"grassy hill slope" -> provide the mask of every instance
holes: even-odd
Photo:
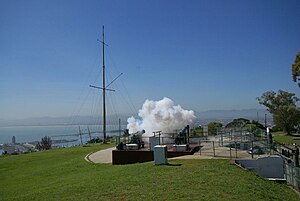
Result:
[[[299,200],[299,196],[291,189],[284,185],[271,182],[254,175],[254,174],[229,164],[229,160],[171,160],[169,166],[155,166],[152,162],[140,164],[124,165],[119,165],[115,166],[108,164],[90,164],[83,159],[85,155],[92,151],[106,148],[113,145],[98,145],[87,147],[77,147],[13,156],[8,156],[0,157],[0,200],[115,200],[119,199],[124,200]]]

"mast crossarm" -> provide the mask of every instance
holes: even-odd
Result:
[[[97,41],[102,43],[104,45],[109,46],[109,45],[105,43],[101,40],[97,39]]]
[[[116,90],[110,89],[105,88],[92,85],[89,85],[89,87],[90,87],[103,90],[103,89],[109,91],[114,91]]]

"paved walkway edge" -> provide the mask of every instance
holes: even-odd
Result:
[[[91,152],[84,157],[84,158],[87,162],[95,164],[94,163],[94,162],[90,160],[89,156],[94,153],[96,152]]]
[[[98,164],[98,163],[105,164],[112,164],[112,151],[116,149],[117,148],[113,147],[111,148],[105,149],[89,153],[90,154],[86,155],[85,160],[91,163]]]

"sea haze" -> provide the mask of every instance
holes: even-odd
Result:
[[[72,141],[72,143],[68,143],[67,142],[68,146],[75,145],[80,145],[79,126],[77,125],[63,125],[55,126],[14,126],[0,127],[0,144],[12,143],[12,137],[15,136],[17,143],[24,143],[26,142],[35,144],[35,141],[40,141],[42,137],[46,136],[50,136],[53,142],[56,141]],[[83,144],[90,139],[88,132],[88,128],[91,134],[91,138],[97,138],[95,137],[103,138],[102,130],[102,126],[96,125],[81,125],[80,128],[82,134],[82,138]],[[118,125],[107,125],[107,136],[114,136],[119,135],[118,130]],[[125,129],[127,125],[121,125],[121,129]]]
[[[0,119],[0,127],[7,126],[40,126],[61,125],[97,125],[102,124],[102,118],[94,116],[66,116],[64,117],[36,117],[34,118],[16,119],[9,120],[5,119]],[[118,124],[118,120],[120,117],[121,121],[121,124],[125,124],[127,122],[127,118],[131,116],[127,115],[119,115],[121,116],[117,117],[114,115],[107,115],[107,124],[114,125],[114,124]]]
[[[53,117],[33,118],[14,120],[0,120],[0,143],[11,143],[12,136],[16,136],[18,142],[30,142],[40,140],[44,136],[52,136],[53,138],[62,140],[67,139],[76,139],[76,144],[79,144],[79,125],[81,125],[82,132],[87,133],[87,127],[89,127],[92,132],[99,132],[96,134],[92,134],[92,137],[100,137],[102,136],[101,132],[102,128],[100,124],[102,123],[100,117],[78,116],[74,117]],[[222,122],[224,125],[237,118],[244,118],[252,120],[259,120],[260,123],[264,124],[265,113],[267,116],[267,121],[269,125],[273,122],[270,114],[268,111],[259,109],[246,109],[244,110],[212,110],[201,112],[194,112],[197,117],[197,122],[195,126],[207,124],[208,122],[215,121]],[[118,130],[118,118],[112,115],[108,115],[107,118],[108,130]],[[121,123],[121,129],[126,129],[127,120],[131,115],[120,115]],[[74,134],[76,135],[65,137],[54,137],[58,135],[71,135]],[[88,140],[88,135],[84,135],[84,141]],[[110,133],[110,135],[116,135],[116,133]]]
[[[98,125],[102,124],[102,118],[93,116],[75,116],[71,117],[44,117],[34,118],[20,119],[12,120],[0,119],[0,127],[15,126],[42,126],[75,125]],[[243,109],[239,110],[209,110],[200,112],[194,111],[197,118],[198,122],[205,123],[212,121],[220,121],[225,124],[237,118],[244,118],[252,120],[259,120],[259,122],[264,122],[265,114],[267,114],[267,121],[271,123],[272,119],[271,114],[267,110],[261,109]],[[124,114],[117,117],[114,115],[107,115],[107,124],[112,125],[117,125],[120,118],[122,126],[123,125],[127,124],[127,119],[132,116],[130,114]],[[137,118],[137,114],[133,116]]]

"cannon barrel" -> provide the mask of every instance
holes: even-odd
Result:
[[[130,135],[132,136],[135,135],[141,137],[145,132],[145,130],[141,130],[143,131],[139,131],[135,133],[131,133]]]

